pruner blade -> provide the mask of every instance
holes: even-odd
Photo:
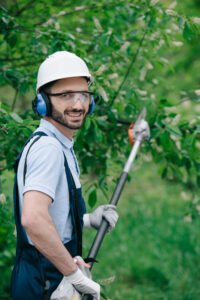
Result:
[[[150,131],[149,126],[146,120],[145,120],[147,112],[145,106],[141,111],[135,123],[134,124],[132,123],[129,129],[129,139],[132,145],[134,142],[134,141],[138,140],[142,142],[142,140],[146,140],[150,138]]]
[[[135,123],[136,124],[142,120],[145,120],[147,112],[146,109],[146,107],[144,107],[141,111]]]

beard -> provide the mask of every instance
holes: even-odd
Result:
[[[85,119],[85,117],[86,111],[81,109],[66,109],[63,114],[58,111],[53,107],[52,108],[52,116],[51,114],[52,119],[65,127],[72,130],[79,129],[81,128]],[[72,121],[71,119],[72,117]]]

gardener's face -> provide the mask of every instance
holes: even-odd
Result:
[[[52,104],[52,119],[67,128],[72,130],[79,129],[82,125],[85,117],[88,111],[89,106],[91,99],[90,95],[88,92],[88,84],[85,78],[79,77],[75,77],[73,78],[67,78],[59,80],[51,87],[49,92],[52,94],[60,94],[58,95],[50,95],[50,100]]]

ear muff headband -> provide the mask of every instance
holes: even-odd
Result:
[[[38,115],[43,117],[46,116],[50,116],[51,114],[51,104],[48,97],[45,93],[41,92],[42,93],[38,93],[36,97],[33,101],[32,104],[34,112],[38,114]]]

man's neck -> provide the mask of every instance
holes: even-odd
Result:
[[[74,134],[74,130],[70,129],[66,127],[61,124],[60,124],[54,120],[50,117],[44,117],[44,119],[52,124],[65,136],[69,139],[72,140]]]

